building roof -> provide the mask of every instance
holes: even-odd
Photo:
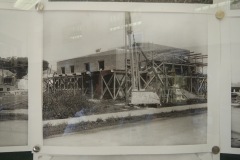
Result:
[[[135,46],[140,48],[146,55],[149,60],[156,59],[154,60],[161,59],[162,59],[163,56],[169,56],[174,54],[179,55],[183,55],[190,54],[190,52],[189,50],[172,47],[168,46],[151,43],[136,43],[136,45]],[[104,56],[114,54],[116,54],[116,50],[125,50],[125,46],[121,47],[120,47],[106,51],[98,52],[99,53],[90,54],[85,56],[77,57],[76,58],[90,57],[100,56]],[[75,59],[75,58],[71,58],[71,59]],[[61,60],[64,61],[66,60]],[[122,53],[124,53],[123,51]],[[60,60],[59,62],[61,62]]]
[[[233,83],[232,82],[231,87],[237,88],[240,88],[240,82],[238,83]]]
[[[136,45],[144,52],[149,60],[153,60],[151,59],[158,60],[163,60],[165,58],[169,59],[170,56],[175,55],[179,56],[191,54],[189,50],[177,48],[163,45],[156,44],[150,43],[137,43]]]
[[[0,76],[3,77],[10,77],[15,76],[15,74],[8,70],[2,69],[0,69]]]

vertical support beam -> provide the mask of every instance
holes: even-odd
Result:
[[[115,101],[116,97],[116,72],[114,72],[113,75],[114,76],[113,79],[113,84],[114,82],[113,87],[113,96]]]
[[[192,83],[192,79],[193,79],[191,74],[190,81],[191,81],[190,84],[190,88],[191,94],[193,92],[192,89],[193,88]]]
[[[127,61],[128,57],[128,51],[130,54],[130,50],[127,50],[127,38],[128,34],[131,34],[131,30],[130,26],[128,26],[130,22],[130,20],[128,16],[130,16],[129,14],[131,13],[125,13],[125,103],[128,104],[129,97],[128,90],[128,59]]]
[[[55,87],[55,81],[56,81],[53,75],[52,79],[53,83],[53,93],[55,93],[55,89],[56,85]]]
[[[129,12],[125,12],[125,24],[126,28],[125,29],[126,35],[128,39],[128,48],[130,56],[130,60],[131,66],[130,65],[131,71],[131,77],[132,89],[134,90],[136,88],[135,81],[135,71],[134,64],[135,60],[134,59],[134,55],[132,47],[132,31],[131,22],[132,24],[131,19],[131,13]]]
[[[73,85],[74,95],[76,95],[76,82],[75,84],[76,80],[76,76],[74,76],[73,81]]]
[[[94,95],[93,86],[93,73],[90,72],[89,76],[90,78],[90,88],[91,92],[90,90],[91,94],[91,98],[92,100]]]
[[[84,80],[84,76],[81,72],[81,87],[82,95],[84,95],[84,82],[83,84]]]
[[[100,99],[104,98],[103,97],[103,83],[102,76],[103,78],[102,73],[102,71],[100,71],[100,83],[99,81],[100,85],[100,90],[101,94],[100,92],[101,96],[100,94]]]

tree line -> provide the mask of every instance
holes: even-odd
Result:
[[[26,57],[13,57],[1,58],[0,56],[0,69],[8,70],[15,74],[17,79],[21,79],[28,74],[28,58]],[[46,70],[48,67],[49,63],[45,60],[43,60],[43,70]]]

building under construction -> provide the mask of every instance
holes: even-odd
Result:
[[[125,14],[125,46],[111,50],[101,52],[97,49],[95,54],[61,61],[57,62],[57,72],[49,77],[48,73],[44,79],[44,90],[50,92],[54,92],[57,90],[81,90],[82,94],[87,95],[91,98],[106,99],[125,99],[127,103],[138,104],[167,104],[192,103],[206,102],[207,96],[207,76],[206,72],[207,60],[207,55],[203,55],[200,53],[194,53],[187,50],[173,47],[150,43],[135,43],[134,33],[132,29],[131,14],[127,11]]]
[[[87,95],[91,98],[104,99],[126,99],[128,103],[139,104],[152,104],[150,103],[169,104],[182,103],[206,100],[207,94],[207,77],[204,73],[205,71],[207,56],[199,53],[192,53],[188,50],[150,43],[135,43],[129,48],[123,47],[108,51],[95,53],[87,56],[60,61],[57,64],[57,73],[44,78],[45,91],[54,92],[57,90],[81,90],[83,94]]]

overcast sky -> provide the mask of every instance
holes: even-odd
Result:
[[[19,57],[26,57],[27,55],[27,33],[29,29],[28,24],[29,26],[29,18],[30,12],[17,11],[11,10],[0,10],[0,57],[10,57],[14,56]]]
[[[56,61],[77,57],[89,54],[95,53],[95,50],[101,48],[101,52],[118,47],[124,46],[125,42],[124,31],[124,19],[125,15],[124,12],[91,12],[69,11],[53,11],[47,12],[47,10],[44,14],[44,59],[49,61],[54,69],[56,69]],[[205,54],[207,54],[207,17],[206,15],[171,13],[132,13],[131,16],[132,17],[133,29],[135,36],[136,42],[150,42],[158,44],[187,49]]]

